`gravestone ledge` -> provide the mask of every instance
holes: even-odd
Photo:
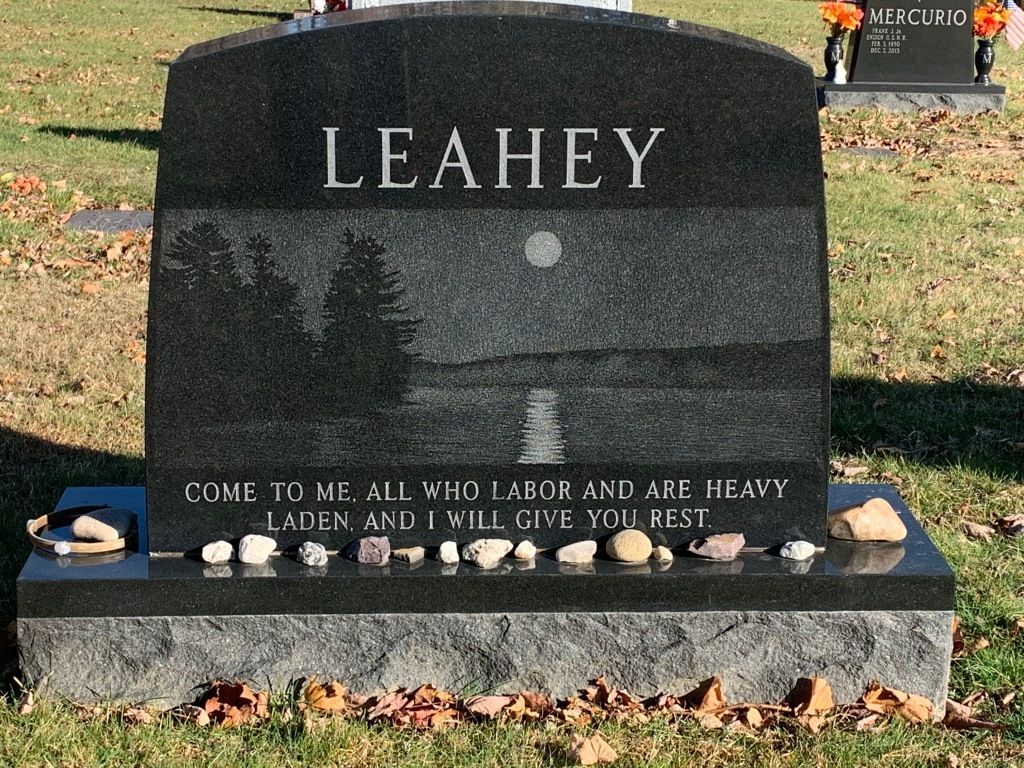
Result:
[[[307,674],[336,679],[364,693],[387,687],[432,682],[455,690],[471,684],[497,690],[534,689],[565,697],[601,673],[639,695],[686,692],[707,676],[720,675],[731,700],[776,701],[784,697],[798,678],[816,674],[828,678],[839,702],[854,702],[872,680],[928,697],[942,713],[952,648],[953,574],[892,487],[875,485],[839,485],[830,487],[830,508],[839,509],[880,495],[894,504],[909,531],[905,542],[881,544],[834,541],[808,561],[792,562],[764,552],[745,551],[733,562],[709,562],[680,555],[670,564],[626,565],[598,558],[590,568],[569,568],[545,555],[527,563],[508,560],[494,572],[429,560],[364,567],[333,554],[324,568],[303,568],[290,556],[276,556],[260,567],[234,563],[212,566],[184,557],[153,557],[137,552],[99,558],[57,558],[33,552],[18,580],[18,642],[24,680],[78,700],[115,699],[171,706],[193,699],[196,687],[213,678],[240,678],[279,689]],[[144,489],[69,489],[57,509],[111,501],[135,510],[145,528]]]

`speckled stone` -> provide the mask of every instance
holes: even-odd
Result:
[[[716,534],[689,542],[687,546],[687,552],[700,557],[716,560],[733,560],[745,545],[745,539],[743,533],[725,533]]]
[[[651,555],[653,548],[651,540],[644,532],[633,529],[626,529],[612,535],[607,542],[605,548],[606,554],[611,558],[620,562],[635,563],[646,561]]]
[[[234,547],[228,541],[221,540],[207,543],[201,550],[201,559],[205,562],[211,564],[219,564],[229,562],[235,555]]]
[[[391,554],[391,549],[389,539],[385,537],[370,536],[351,542],[345,550],[345,557],[359,563],[373,565],[382,565],[387,563]]]
[[[297,561],[305,566],[314,567],[320,567],[326,565],[328,560],[326,549],[323,545],[316,542],[305,542],[298,548],[296,557]]]
[[[462,550],[462,559],[482,569],[494,569],[507,554],[511,551],[513,546],[511,541],[503,539],[478,539],[465,545]]]

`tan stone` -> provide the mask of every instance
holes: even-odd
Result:
[[[131,510],[123,508],[101,508],[79,517],[72,522],[71,531],[74,537],[78,539],[101,542],[109,542],[114,541],[125,536],[130,529],[135,516]]]
[[[421,546],[414,546],[402,548],[392,550],[391,557],[399,561],[412,564],[423,560],[425,556],[425,548]]]
[[[644,532],[634,529],[626,529],[613,534],[608,540],[605,547],[606,554],[611,558],[621,562],[634,563],[646,561],[651,555],[653,548],[651,540]]]
[[[828,535],[834,538],[855,541],[881,541],[898,542],[906,539],[907,529],[897,513],[890,503],[881,498],[873,498],[861,505],[841,510],[830,514],[828,518]]]
[[[516,547],[513,553],[514,557],[519,560],[531,560],[537,555],[537,549],[531,541],[527,540],[523,540]]]
[[[674,557],[672,552],[667,546],[658,546],[653,548],[651,556],[653,559],[660,563],[668,563],[673,561]]]

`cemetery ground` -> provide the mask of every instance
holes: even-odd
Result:
[[[275,766],[297,764],[527,766],[565,763],[571,735],[599,730],[625,765],[1007,765],[1024,760],[1024,181],[1024,55],[999,44],[994,78],[1009,90],[1006,114],[965,117],[939,113],[903,116],[869,112],[821,115],[828,197],[833,357],[832,447],[835,482],[894,482],[954,568],[964,647],[952,664],[951,698],[975,695],[975,715],[1006,729],[960,731],[883,719],[862,732],[838,721],[816,734],[792,724],[756,729],[706,730],[693,718],[571,724],[466,723],[425,733],[342,718],[309,728],[282,691],[273,695],[269,722],[229,729],[177,724],[163,717],[146,724],[116,708],[87,709],[39,696],[25,708],[13,686],[0,704],[0,764],[9,765]],[[81,207],[151,208],[166,65],[188,44],[289,17],[295,3],[247,4],[217,0],[142,3],[69,0],[59,3],[0,3],[0,504],[0,616],[5,624],[15,618],[14,580],[28,552],[23,520],[49,509],[67,485],[143,484],[143,419],[148,236],[107,236],[63,231],[62,220]],[[819,69],[824,39],[814,4],[803,0],[718,3],[641,0],[635,9],[730,29],[783,46]],[[15,672],[11,640],[5,649],[5,678]]]

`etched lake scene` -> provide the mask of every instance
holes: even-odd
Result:
[[[697,212],[422,211],[333,213],[277,212],[251,222],[245,213],[175,212],[166,217],[159,289],[184,312],[202,314],[177,325],[195,336],[177,342],[191,351],[152,384],[157,401],[165,390],[194,407],[180,413],[161,460],[173,466],[205,457],[222,467],[281,465],[316,467],[458,465],[671,464],[684,461],[805,460],[814,454],[823,405],[820,391],[809,386],[820,349],[815,319],[786,309],[818,301],[813,284],[787,280],[769,264],[805,251],[810,270],[816,252],[793,241],[755,242],[766,268],[755,279],[729,274],[730,252],[742,240],[734,230],[716,253],[709,227],[722,228],[721,218]],[[737,211],[728,227],[754,227],[755,218]],[[247,328],[244,351],[234,340]],[[710,262],[720,277],[709,281]]]

